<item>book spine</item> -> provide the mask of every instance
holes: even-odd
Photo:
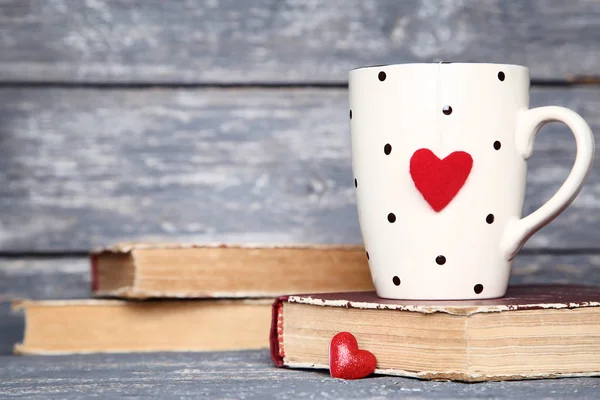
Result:
[[[90,254],[89,259],[90,257],[91,277],[91,290],[92,292],[96,292],[99,288],[98,269],[98,256],[95,254]]]
[[[274,301],[272,308],[272,314],[270,336],[270,351],[272,360],[277,367],[284,367],[283,358],[285,356],[283,342],[283,302],[287,301],[288,296],[281,296]]]

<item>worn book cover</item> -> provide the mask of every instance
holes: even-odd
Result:
[[[99,249],[91,253],[92,289],[94,296],[142,299],[163,297],[172,298],[228,298],[275,297],[286,293],[356,291],[374,290],[364,248],[357,246],[306,245],[302,246],[226,245],[142,244],[141,243],[115,245],[109,248]]]
[[[504,298],[474,301],[412,301],[388,300],[377,297],[374,292],[297,295],[281,297],[272,305],[271,354],[274,362],[278,367],[301,368],[328,368],[329,343],[335,334],[345,331],[355,334],[360,348],[372,352],[377,358],[376,373],[430,379],[477,381],[600,375],[600,287],[573,286],[536,285],[511,287]]]
[[[163,351],[212,351],[269,348],[268,339],[272,300],[263,299],[249,300],[167,300],[145,301],[95,300],[46,300],[42,301],[22,300],[14,303],[14,308],[25,312],[25,329],[23,341],[15,346],[15,353],[48,355],[55,354],[144,352]]]

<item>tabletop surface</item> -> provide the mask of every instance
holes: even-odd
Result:
[[[0,397],[39,399],[76,399],[96,396],[100,398],[138,398],[185,399],[189,398],[282,399],[344,398],[377,399],[385,397],[419,399],[469,399],[484,398],[507,399],[598,399],[600,392],[600,378],[575,378],[477,383],[439,382],[396,377],[376,376],[354,381],[344,381],[330,378],[328,371],[280,369],[273,366],[267,350],[254,351],[186,353],[107,354],[56,356],[0,356]]]

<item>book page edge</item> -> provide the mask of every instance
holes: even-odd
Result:
[[[124,242],[104,247],[93,249],[89,254],[96,255],[106,253],[129,253],[134,250],[155,249],[179,249],[202,248],[221,248],[225,249],[229,248],[244,249],[294,249],[317,250],[329,250],[364,251],[364,247],[360,245],[348,244],[315,244],[303,243],[297,244],[247,243],[231,243],[231,244],[220,242],[196,243],[155,243],[133,242]]]

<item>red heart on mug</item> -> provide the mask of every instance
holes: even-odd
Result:
[[[350,332],[340,332],[333,337],[330,343],[329,354],[329,361],[330,373],[333,378],[346,379],[359,379],[367,376],[373,373],[376,367],[376,358],[372,353],[366,350],[360,350],[356,338]]]
[[[431,150],[423,148],[416,151],[412,156],[410,162],[410,173],[416,187],[423,197],[437,213],[446,207],[458,193],[465,183],[470,173],[473,163],[473,159],[469,153],[462,151],[453,152],[443,159],[439,159]]]

